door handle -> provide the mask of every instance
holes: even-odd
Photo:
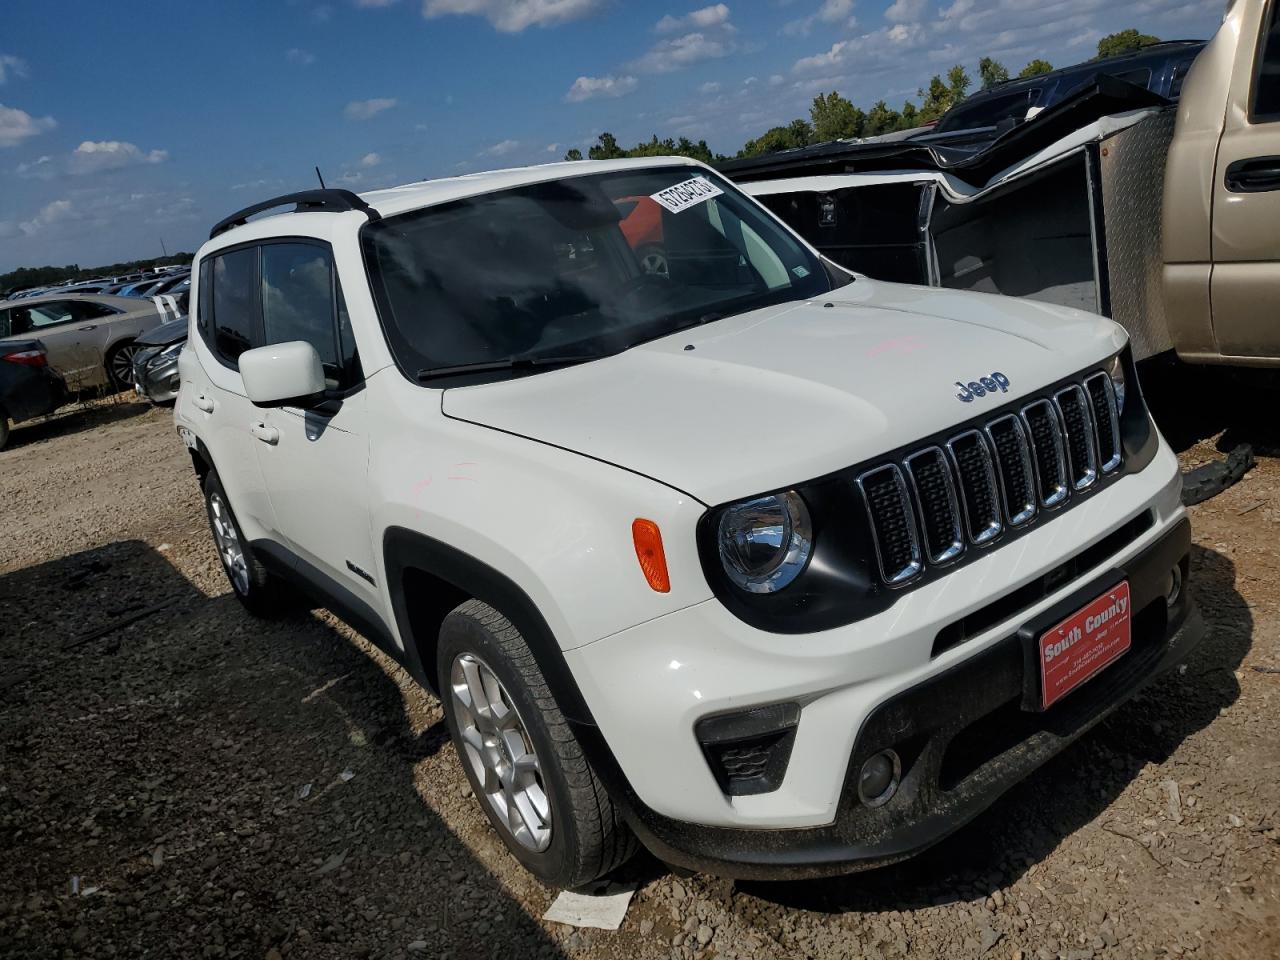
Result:
[[[1280,156],[1264,156],[1233,161],[1227,168],[1225,176],[1225,186],[1228,191],[1236,193],[1252,193],[1276,191],[1280,190]]]
[[[92,324],[90,325],[83,326],[77,329],[85,332],[95,330],[98,326]]]
[[[215,407],[214,401],[202,394],[197,396],[192,402],[196,408],[204,412],[208,413],[213,411]]]
[[[279,440],[279,432],[277,428],[269,426],[262,422],[255,422],[250,425],[250,431],[253,436],[259,440],[270,445],[276,445]]]

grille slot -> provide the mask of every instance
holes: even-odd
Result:
[[[900,468],[894,463],[861,474],[856,481],[862,492],[872,530],[881,574],[886,584],[892,586],[899,585],[915,577],[922,569],[921,550],[912,508],[909,502],[907,486]]]
[[[945,440],[926,441],[897,455],[901,459],[866,470],[855,478],[870,524],[880,574],[884,585],[897,588],[915,580],[929,568],[962,561],[969,548],[993,543],[1007,529],[1030,527],[1043,509],[1060,507],[1075,495],[1082,496],[1120,468],[1123,458],[1117,393],[1108,373],[1097,370],[1033,397],[1016,410],[1005,409],[985,422],[975,423]]]
[[[942,450],[937,447],[929,447],[905,459],[904,466],[911,482],[919,515],[926,556],[929,562],[935,564],[945,563],[960,555],[964,548],[959,504],[949,465]]]
[[[1120,466],[1122,459],[1118,412],[1114,388],[1109,376],[1103,371],[1086,378],[1085,385],[1089,398],[1096,432],[1098,456],[1102,473],[1110,473]]]
[[[1068,495],[1067,474],[1062,438],[1061,424],[1054,406],[1048,400],[1037,400],[1023,407],[1021,413],[1031,439],[1032,457],[1038,484],[1041,506],[1053,507],[1063,502]]]
[[[1012,414],[991,421],[986,428],[987,435],[995,451],[1007,521],[1012,526],[1020,525],[1035,517],[1037,502],[1029,442],[1021,420]]]
[[[1074,384],[1055,393],[1054,401],[1066,432],[1066,449],[1069,460],[1069,475],[1075,490],[1082,490],[1092,486],[1098,476],[1094,429],[1091,420],[1090,408],[1083,389]]]
[[[998,535],[1003,528],[997,494],[996,479],[991,454],[979,431],[971,430],[953,437],[946,445],[956,468],[969,538],[972,543],[978,545],[988,542]]]

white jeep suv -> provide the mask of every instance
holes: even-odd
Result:
[[[1029,301],[884,283],[842,272],[711,168],[677,158],[550,165],[421,183],[361,195],[325,189],[270,200],[223,220],[197,254],[176,421],[202,483],[214,537],[236,595],[253,614],[270,614],[298,587],[351,623],[442,698],[454,744],[484,810],[516,858],[548,883],[577,886],[618,866],[642,842],[667,863],[735,877],[814,876],[898,861],[943,838],[1183,656],[1203,632],[1185,590],[1190,542],[1176,461],[1146,412],[1122,329],[1102,317]]]

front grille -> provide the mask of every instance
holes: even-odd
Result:
[[[859,474],[856,481],[868,516],[882,582],[891,587],[903,586],[930,568],[958,561],[968,550],[995,542],[1005,531],[1030,525],[1042,511],[1060,507],[1073,496],[1085,493],[1119,468],[1122,458],[1116,395],[1107,373],[1098,371],[1045,396],[1033,398],[1015,412],[1006,412],[942,439],[906,451],[897,462],[881,464]]]
[[[923,569],[914,513],[908,499],[908,489],[901,470],[896,464],[890,464],[863,474],[858,478],[871,526],[881,573],[885,582],[893,586],[910,580]]]

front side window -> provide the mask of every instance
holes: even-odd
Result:
[[[821,262],[756,205],[715,174],[695,167],[661,167],[578,177],[487,194],[383,219],[363,228],[364,257],[384,328],[400,369],[424,382],[462,368],[557,360],[590,360],[691,326],[771,304],[821,295],[832,288]]]
[[[1252,120],[1266,122],[1280,120],[1280,0],[1273,0],[1268,13],[1267,30],[1262,38],[1257,56],[1256,73],[1250,114]]]
[[[222,359],[234,365],[240,354],[252,346],[256,305],[257,247],[249,247],[213,257],[211,271],[211,296],[213,335],[213,348]]]
[[[262,247],[262,303],[264,344],[304,341],[315,347],[332,387],[345,387],[351,384],[354,358],[354,342],[350,334],[350,321],[336,281],[331,253],[327,247],[312,243],[270,243]]]

